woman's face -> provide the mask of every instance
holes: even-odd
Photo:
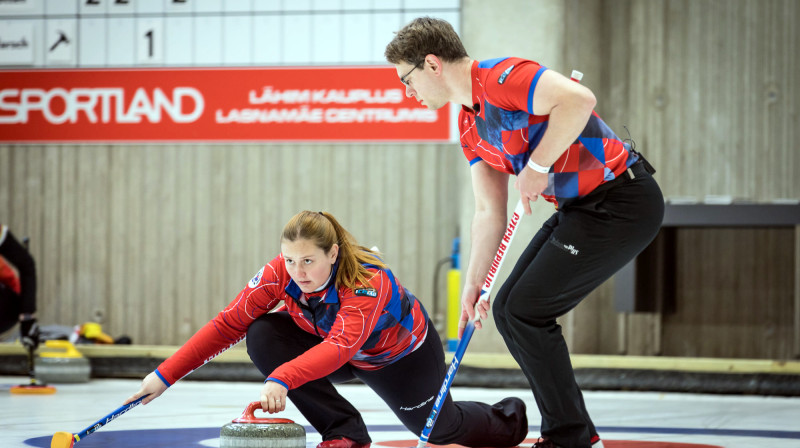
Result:
[[[289,275],[304,293],[310,293],[321,287],[328,279],[338,255],[338,245],[334,244],[327,254],[312,241],[305,239],[298,239],[294,241],[282,241],[281,249]]]

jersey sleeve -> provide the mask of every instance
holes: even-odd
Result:
[[[276,307],[282,298],[278,270],[283,268],[283,258],[278,256],[262,268],[228,306],[199,330],[180,348],[157,368],[156,373],[169,386],[208,362],[243,339],[249,326],[254,320]]]
[[[533,115],[533,99],[535,90],[542,73],[548,69],[533,61],[515,59],[513,64],[505,64],[495,67],[486,82],[486,92],[491,103],[506,110],[518,110]]]
[[[383,311],[392,296],[392,288],[390,280],[384,271],[376,270],[369,282],[369,288],[357,288],[358,293],[346,288],[339,291],[341,305],[336,317],[336,322],[321,343],[311,348],[301,355],[275,369],[268,379],[281,383],[291,390],[311,381],[327,376],[352,359],[359,351],[374,330]],[[374,297],[367,293],[371,289],[375,291]]]
[[[462,142],[461,144],[462,148],[462,152],[468,161],[470,166],[482,160],[475,150],[469,144]]]

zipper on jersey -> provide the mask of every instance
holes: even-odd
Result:
[[[303,305],[301,302],[301,306],[309,311],[312,317],[312,323],[314,327],[315,332],[317,336],[322,337],[318,330],[316,313],[315,310],[321,302],[322,297],[316,296],[317,297],[311,296],[313,297],[306,296],[306,301],[310,305]],[[313,299],[311,298],[316,299],[316,303],[315,308],[311,309],[310,303],[311,303],[309,299]]]

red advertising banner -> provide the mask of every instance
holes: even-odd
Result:
[[[67,142],[304,141],[449,141],[450,105],[433,112],[406,95],[393,67],[321,67],[312,68],[142,69],[0,70],[0,142]]]

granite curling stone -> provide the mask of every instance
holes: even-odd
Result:
[[[91,369],[89,360],[82,355],[69,341],[59,340],[46,340],[45,347],[49,349],[61,349],[61,351],[41,351],[34,362],[34,374],[36,379],[43,383],[84,383],[89,381],[91,374]]]
[[[220,430],[220,448],[306,448],[306,435],[303,427],[289,419],[283,418],[255,418],[254,412],[261,409],[261,403],[257,401],[249,404],[240,417],[225,425]]]

